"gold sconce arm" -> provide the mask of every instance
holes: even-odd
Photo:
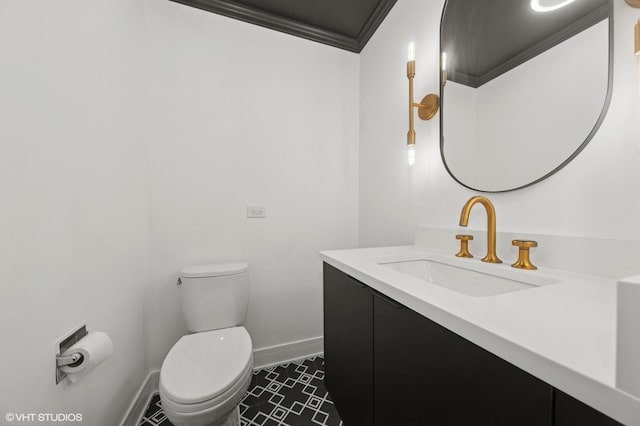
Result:
[[[439,109],[440,100],[438,95],[434,94],[429,94],[423,98],[420,103],[415,103],[414,100],[415,55],[414,47],[413,43],[409,43],[409,56],[407,64],[407,76],[409,83],[409,129],[407,133],[407,141],[409,165],[413,165],[415,160],[415,154],[414,149],[416,141],[416,133],[414,127],[414,108],[418,108],[418,117],[423,120],[429,120],[435,116]]]
[[[638,88],[638,95],[640,95],[640,18],[634,28],[634,54],[638,57],[638,61],[637,65],[638,69],[638,82],[637,80]],[[640,0],[626,0],[628,5],[634,8],[640,8]]]
[[[635,26],[634,35],[634,54],[640,56],[640,19],[639,19]],[[640,0],[626,0],[627,4],[632,7],[635,8],[640,8]]]
[[[640,56],[640,19],[639,19],[635,26],[635,36],[634,51],[636,56]]]
[[[421,103],[414,103],[413,106],[418,108],[418,114],[419,118],[426,121],[432,119],[439,110],[439,96],[435,94],[427,94],[421,101]]]
[[[407,145],[415,145],[415,138],[416,134],[414,128],[414,122],[413,109],[414,105],[413,98],[414,88],[415,66],[415,60],[411,60],[407,62],[407,77],[409,81],[409,130],[407,134]]]
[[[435,94],[428,94],[418,103],[414,103],[414,88],[415,66],[415,60],[411,60],[407,62],[407,77],[409,81],[409,129],[407,141],[407,144],[415,144],[414,116],[413,111],[414,108],[418,108],[418,117],[423,120],[430,120],[436,115],[439,109],[439,96]]]

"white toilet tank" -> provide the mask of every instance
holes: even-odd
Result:
[[[246,315],[249,297],[249,283],[248,264],[243,262],[228,263],[196,265],[183,268],[180,275],[181,281],[181,294],[183,314],[189,332],[200,332],[236,326],[243,323]]]

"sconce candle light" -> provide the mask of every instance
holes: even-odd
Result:
[[[441,79],[443,87],[445,84],[446,86],[447,76],[447,56],[446,52],[443,52],[441,58],[441,64],[442,68],[441,70],[442,74]]]
[[[418,115],[421,120],[429,120],[435,116],[439,108],[439,96],[435,94],[429,94],[424,97],[420,103],[414,103],[414,91],[413,82],[415,75],[415,44],[411,42],[408,48],[407,77],[409,81],[409,130],[407,134],[408,164],[413,165],[415,161],[415,149],[416,133],[414,129],[414,108],[418,108]]]

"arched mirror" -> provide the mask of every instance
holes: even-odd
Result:
[[[612,0],[446,0],[441,25],[442,76],[441,155],[447,169],[453,178],[465,187],[484,192],[503,192],[522,188],[536,183],[557,172],[574,158],[592,138],[603,119],[609,104],[612,74]]]

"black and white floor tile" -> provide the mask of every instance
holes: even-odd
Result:
[[[324,386],[324,360],[320,357],[308,359],[257,371],[253,373],[252,382],[245,396],[240,405],[241,426],[302,426],[306,425],[337,426],[342,426],[342,422]],[[152,400],[147,411],[143,417],[140,426],[172,426],[162,411],[159,396],[155,395]]]
[[[152,425],[157,426],[172,426],[172,424],[167,418],[162,410],[161,405],[160,398],[158,394],[153,396],[147,409],[138,426],[148,426]]]

